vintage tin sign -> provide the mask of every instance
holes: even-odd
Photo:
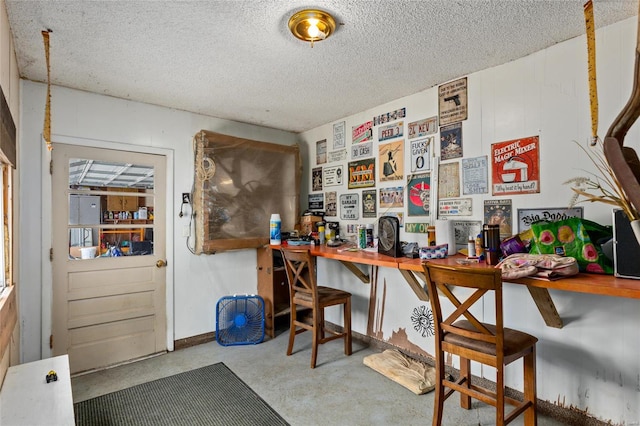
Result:
[[[430,161],[431,151],[433,145],[434,137],[432,136],[426,138],[418,139],[410,141],[411,161],[412,172],[428,171],[431,167]]]
[[[408,123],[408,139],[420,138],[428,135],[436,133],[438,129],[437,122],[437,117],[436,116],[413,122]]]
[[[340,194],[340,218],[343,220],[354,220],[359,218],[358,199],[358,193],[352,194]]]
[[[349,162],[348,167],[348,172],[349,178],[348,189],[353,189],[369,187],[375,187],[375,158],[370,158],[361,160]]]
[[[373,154],[373,142],[365,142],[351,145],[351,159],[357,159],[371,157]]]
[[[378,130],[378,141],[381,142],[386,141],[392,139],[399,138],[403,136],[404,126],[404,121],[400,121],[395,123],[379,127]]]
[[[439,86],[439,124],[442,126],[467,119],[467,78],[465,77]]]
[[[380,115],[373,118],[373,125],[375,126],[386,123],[394,121],[400,119],[405,118],[406,114],[406,108],[402,108],[397,110]]]
[[[354,144],[368,141],[372,140],[372,128],[373,124],[371,121],[364,123],[359,126],[352,127],[352,143]]]

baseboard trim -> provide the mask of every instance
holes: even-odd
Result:
[[[215,332],[206,333],[189,337],[187,338],[179,339],[174,341],[174,350],[179,350],[209,342],[215,340]]]

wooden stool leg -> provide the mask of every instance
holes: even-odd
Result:
[[[349,297],[346,301],[344,305],[344,326],[345,340],[344,344],[345,346],[345,355],[352,355],[352,347],[351,324],[351,298]]]
[[[320,319],[321,313],[324,309],[320,309],[320,312],[317,312],[314,308],[312,315],[313,326],[312,331],[313,337],[312,347],[311,368],[315,368],[316,364],[317,357],[318,343],[320,339],[321,330]]]
[[[471,378],[470,361],[468,358],[464,358],[460,357],[460,377],[465,379],[464,387],[471,388]],[[460,393],[460,406],[463,408],[468,410],[471,409],[471,397],[463,393]]]
[[[531,353],[525,356],[523,361],[524,367],[524,401],[531,401],[531,406],[525,411],[524,426],[537,426],[537,408],[536,385],[536,356],[535,345],[534,345]]]
[[[504,365],[499,365],[496,371],[496,426],[503,426],[504,424]]]
[[[290,324],[289,339],[287,351],[287,356],[290,356],[292,353],[296,331],[296,327],[295,323],[296,319],[296,310],[294,305],[290,313]]]
[[[444,355],[442,352],[438,352],[436,356],[436,385],[434,391],[434,412],[432,426],[441,426],[443,414],[444,396],[445,386],[444,388],[443,382],[445,374]]]

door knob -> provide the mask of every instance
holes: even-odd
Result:
[[[167,266],[167,264],[166,260],[159,260],[156,262],[156,266],[159,268]]]

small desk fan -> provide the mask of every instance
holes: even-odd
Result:
[[[402,251],[399,239],[399,220],[395,217],[383,216],[378,219],[378,251],[379,253],[394,257],[402,257]]]
[[[216,309],[217,313],[216,320],[216,339],[219,344],[224,346],[237,345],[256,344],[263,341],[265,333],[265,312],[264,301],[262,297],[255,295],[247,295],[237,296],[224,296],[217,302]]]

